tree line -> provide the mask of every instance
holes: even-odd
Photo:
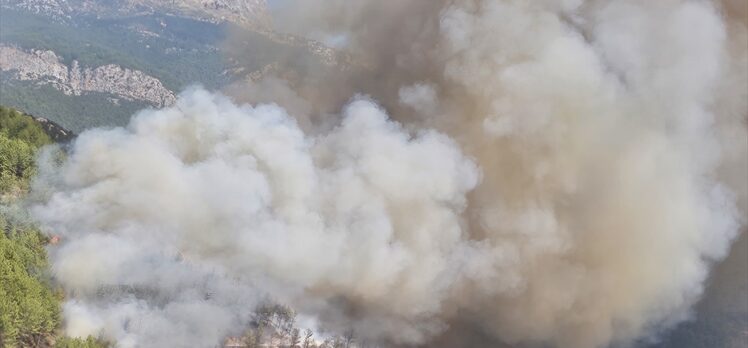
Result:
[[[61,303],[63,299],[63,292],[52,284],[45,247],[49,242],[49,238],[40,232],[24,215],[20,202],[29,189],[30,181],[36,172],[35,157],[38,151],[44,146],[52,143],[51,139],[31,117],[11,108],[0,106],[0,348],[27,347],[96,348],[108,347],[106,343],[92,337],[84,339],[66,337],[62,334]]]

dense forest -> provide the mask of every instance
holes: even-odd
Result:
[[[10,108],[0,107],[0,228],[2,232],[0,236],[0,347],[46,347],[87,348],[106,347],[106,344],[98,341],[94,338],[80,339],[64,337],[61,332],[61,308],[62,292],[51,284],[45,245],[50,242],[49,238],[41,233],[25,216],[20,206],[24,196],[29,189],[30,181],[35,172],[35,154],[45,145],[53,142],[39,125],[29,116]]]

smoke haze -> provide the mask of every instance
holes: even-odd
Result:
[[[462,0],[446,1],[302,0],[278,9],[277,22],[281,30],[304,33],[345,47],[358,64],[294,80],[269,75],[264,81],[234,85],[223,94],[194,87],[182,93],[174,107],[138,112],[126,128],[91,130],[79,135],[63,164],[42,158],[33,213],[48,232],[62,235],[63,243],[50,249],[54,275],[67,292],[66,329],[72,335],[103,334],[123,347],[212,346],[247,327],[253,308],[267,300],[288,304],[332,333],[352,332],[361,340],[387,346],[516,344],[525,346],[582,347],[624,346],[652,338],[690,317],[714,263],[724,258],[744,223],[748,193],[748,52],[745,11],[736,2],[682,1],[526,1]]]

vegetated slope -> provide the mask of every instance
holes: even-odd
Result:
[[[140,12],[125,8],[108,7],[109,11],[90,10],[64,11],[64,18],[54,13],[51,1],[3,1],[0,24],[0,44],[9,47],[9,52],[23,51],[25,57],[37,60],[39,51],[46,56],[55,56],[45,69],[49,71],[92,71],[90,75],[111,77],[112,81],[94,79],[96,87],[65,94],[65,90],[73,92],[68,83],[54,84],[55,79],[22,79],[18,70],[10,67],[1,72],[0,103],[20,108],[33,114],[40,114],[74,131],[96,126],[111,126],[124,125],[134,111],[150,106],[159,107],[168,97],[165,92],[155,93],[157,98],[133,98],[151,93],[135,82],[123,85],[116,77],[131,76],[151,77],[168,91],[175,93],[192,84],[200,84],[210,89],[221,89],[232,82],[258,76],[271,67],[293,73],[294,65],[314,70],[318,68],[308,66],[308,61],[319,60],[319,67],[337,64],[338,58],[335,52],[311,41],[275,33],[265,28],[250,29],[228,21],[208,21],[198,18],[179,16],[153,8]],[[224,58],[228,33],[240,33],[241,41],[231,41],[229,59]],[[92,74],[103,67],[115,74]],[[33,65],[29,59],[14,64]]]
[[[56,243],[56,238],[42,234],[34,225],[21,204],[29,189],[29,184],[36,172],[35,156],[42,147],[53,143],[55,139],[65,141],[72,140],[72,133],[45,119],[24,114],[14,109],[0,106],[0,348],[31,347],[92,348],[108,347],[107,343],[92,337],[81,339],[64,337],[61,329],[62,321],[61,302],[64,294],[52,282],[45,247],[50,243]],[[298,327],[295,313],[290,307],[269,303],[255,310],[248,328],[241,336],[227,337],[224,342],[216,342],[216,345],[254,347],[316,347],[327,348],[351,346],[354,339],[352,335],[316,338],[314,332]],[[101,291],[116,291],[116,289],[101,289]]]
[[[270,26],[271,21],[266,0],[188,0],[174,1],[152,0],[3,0],[0,4],[24,9],[31,12],[45,15],[59,22],[65,22],[76,16],[83,14],[92,15],[99,17],[117,17],[143,13],[161,12],[167,14],[189,17],[200,21],[217,22],[229,21],[250,28],[265,28]]]
[[[63,23],[51,20],[45,15],[35,14],[16,8],[4,7],[0,24],[0,41],[28,50],[32,49],[51,50],[61,57],[63,63],[69,65],[76,59],[82,66],[92,67],[115,64],[128,69],[141,71],[160,80],[170,90],[180,89],[185,84],[201,81],[208,87],[220,85],[223,81],[223,64],[216,44],[223,40],[225,30],[222,25],[197,21],[191,19],[157,14],[147,14],[118,18],[100,18],[81,15]]]
[[[113,96],[102,93],[89,93],[79,96],[69,96],[48,85],[39,85],[31,81],[21,81],[10,79],[4,74],[0,74],[0,103],[20,109],[33,115],[42,115],[70,130],[77,132],[87,128],[113,126],[125,124],[134,112],[149,105],[139,102],[122,100],[116,105],[110,101]]]
[[[101,347],[106,345],[91,337],[85,340],[60,337],[61,313],[60,303],[61,293],[53,289],[51,284],[45,246],[51,240],[38,231],[26,216],[19,202],[29,188],[29,182],[35,173],[35,154],[42,146],[52,143],[52,139],[45,131],[45,127],[54,134],[59,134],[60,129],[54,125],[38,120],[12,109],[0,106],[0,347]]]
[[[97,82],[96,87],[67,95],[43,80],[19,79],[18,69],[3,70],[0,88],[0,103],[17,107],[34,114],[42,114],[68,128],[76,130],[96,126],[112,126],[125,124],[134,111],[150,106],[159,106],[173,97],[174,92],[195,81],[201,81],[210,88],[216,88],[223,83],[221,60],[216,48],[212,48],[196,43],[218,32],[218,27],[210,23],[194,23],[186,24],[179,18],[163,18],[166,27],[164,36],[146,37],[136,29],[147,25],[161,28],[161,20],[137,18],[131,23],[122,23],[117,20],[108,21],[84,18],[72,24],[51,21],[46,17],[10,8],[3,8],[0,24],[0,43],[28,53],[34,50],[51,50],[59,62],[51,62],[42,70],[53,71],[60,66],[69,72],[88,68],[92,70],[103,67],[119,74],[88,74],[100,77],[89,80]],[[152,91],[137,83],[140,79],[126,79],[127,76],[142,77],[146,75],[155,86],[162,85],[165,89],[155,94],[156,98],[152,100],[143,100],[131,96],[145,96]],[[75,61],[82,68],[74,69]],[[19,64],[31,65],[30,60]],[[47,81],[56,79],[45,76]],[[181,42],[177,37],[187,38]]]
[[[175,99],[174,93],[164,87],[159,80],[140,71],[123,68],[115,64],[109,64],[96,67],[81,66],[76,59],[69,66],[62,63],[61,59],[51,50],[23,50],[16,47],[0,44],[0,69],[9,73],[13,79],[24,81],[35,81],[39,84],[50,85],[67,95],[81,95],[85,93],[98,92],[114,95],[113,102],[117,103],[121,99],[133,101],[137,100],[160,107],[173,103]]]

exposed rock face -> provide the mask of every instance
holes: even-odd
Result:
[[[168,0],[116,0],[103,2],[99,0],[0,0],[1,5],[14,7],[49,16],[62,21],[69,19],[73,16],[83,14],[101,16],[114,16],[156,11],[189,17],[205,21],[218,22],[229,21],[248,28],[267,28],[271,26],[271,21],[266,0],[182,0],[178,1]]]
[[[42,128],[49,137],[54,141],[58,143],[65,143],[70,141],[76,137],[77,135],[71,131],[64,128],[58,124],[45,118],[32,116],[30,115]]]
[[[0,2],[3,6],[14,5],[20,8],[30,11],[34,13],[43,14],[59,20],[62,19],[69,18],[69,13],[73,10],[65,0],[3,0]]]
[[[217,22],[229,21],[245,27],[254,28],[267,28],[271,26],[271,21],[266,0],[185,0],[179,1],[157,0],[126,0],[127,4],[133,7],[143,7],[155,9],[159,9],[163,11],[170,11],[196,18],[204,19]]]
[[[41,84],[48,84],[68,95],[80,95],[87,92],[97,92],[108,93],[127,100],[143,101],[155,106],[161,107],[173,103],[175,99],[174,93],[163,86],[159,80],[140,71],[128,69],[112,64],[92,68],[88,67],[81,67],[77,61],[73,61],[70,66],[64,64],[60,58],[53,51],[37,50],[25,51],[14,47],[0,45],[0,70],[11,72],[16,79],[37,81]]]
[[[99,17],[117,17],[137,14],[150,13],[170,14],[215,23],[229,22],[260,34],[273,41],[285,45],[302,48],[328,66],[338,66],[345,67],[354,63],[353,58],[346,54],[316,41],[294,35],[278,32],[273,29],[272,17],[269,11],[267,0],[112,0],[108,1],[94,0],[0,0],[0,4],[6,7],[21,9],[46,16],[58,21],[64,22],[78,15],[93,15]],[[143,36],[152,36],[157,34],[146,31],[139,31]]]

